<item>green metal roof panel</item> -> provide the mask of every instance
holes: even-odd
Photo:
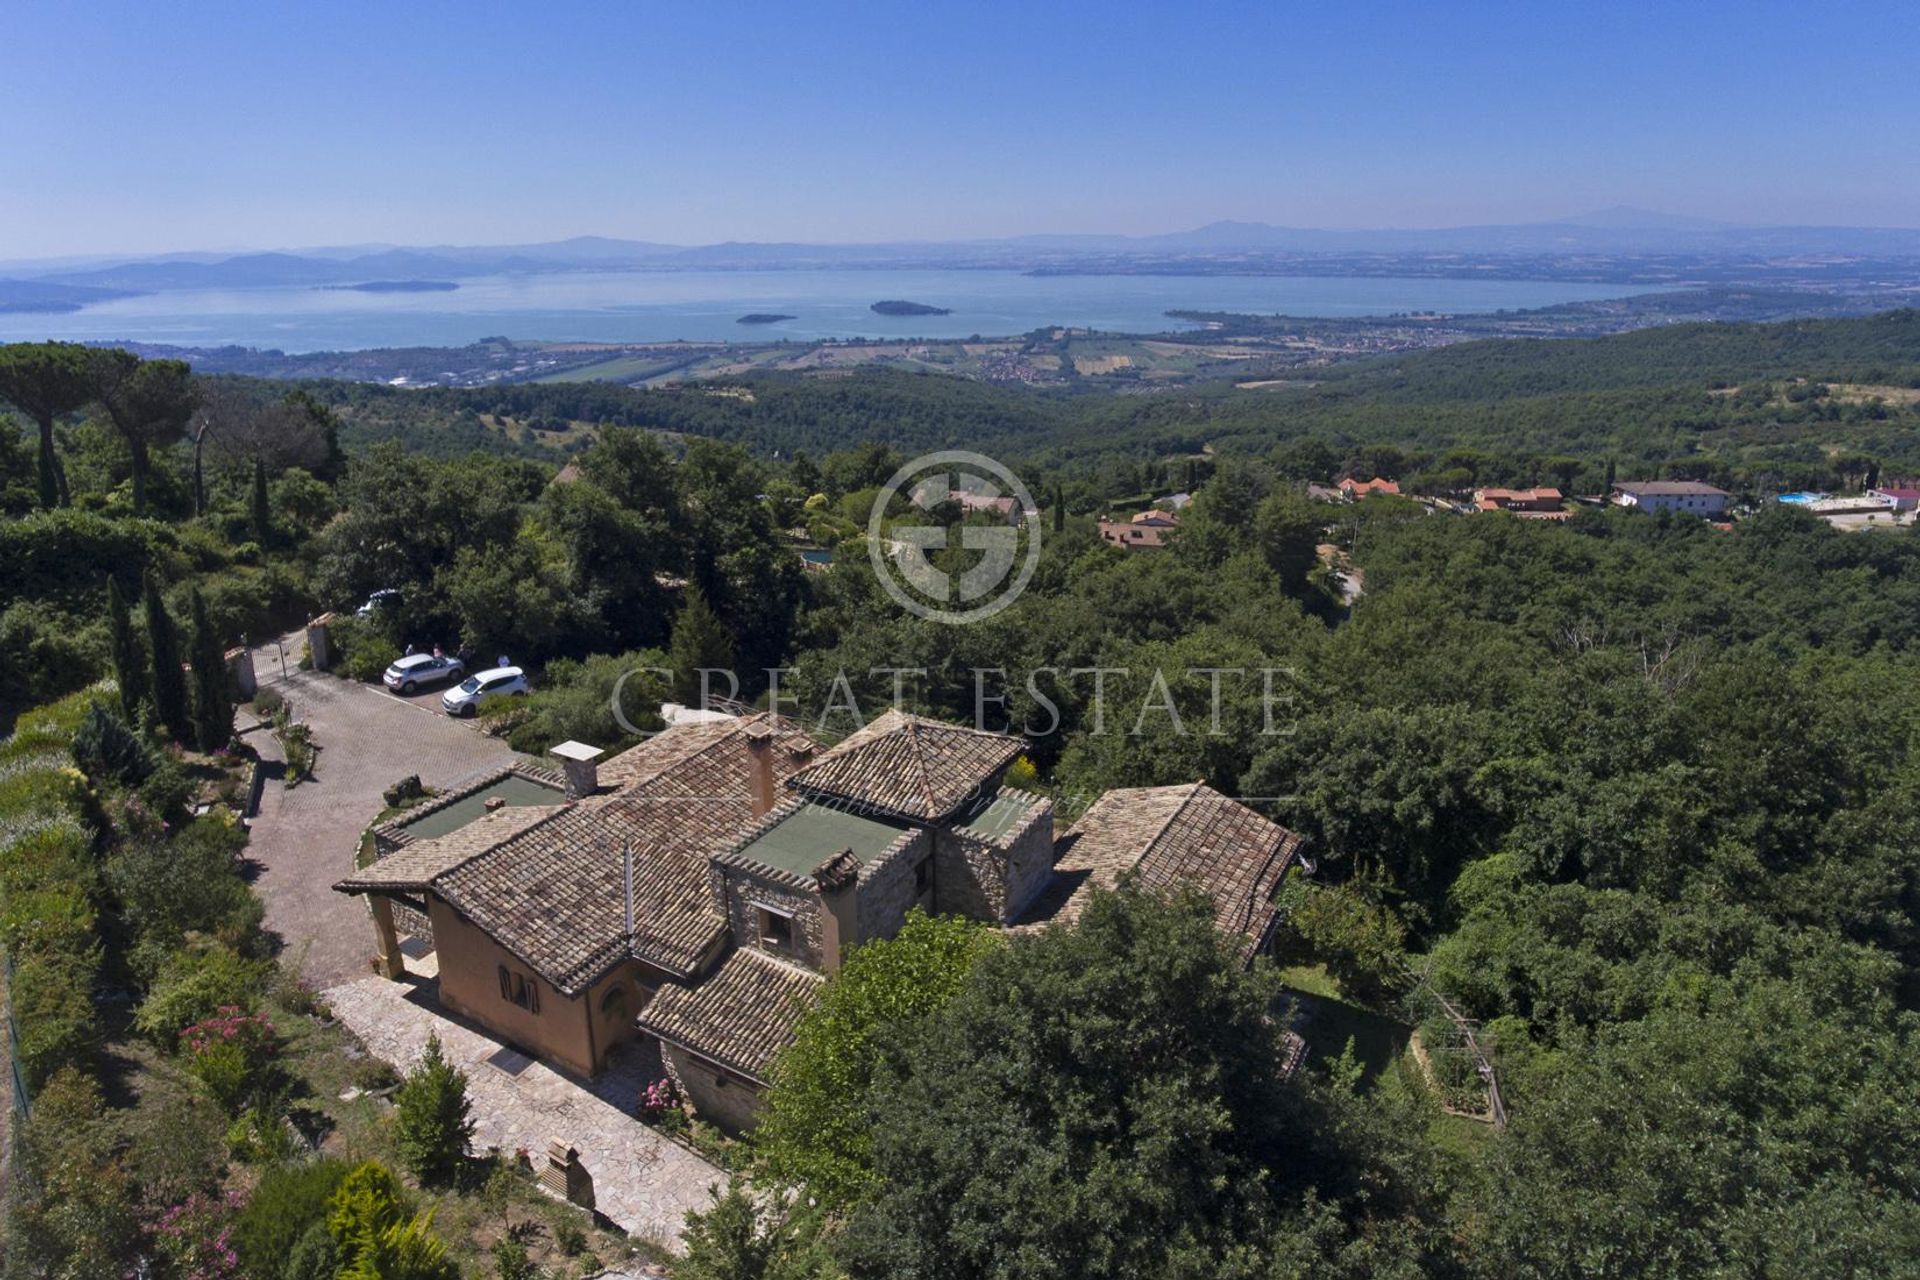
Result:
[[[564,795],[560,788],[540,783],[517,774],[512,774],[448,806],[431,811],[413,822],[407,822],[404,813],[398,820],[406,834],[416,840],[434,839],[451,833],[485,815],[488,800],[496,796],[503,798],[507,806],[550,805],[558,803]]]
[[[741,850],[738,856],[774,869],[802,875],[810,873],[830,856],[846,848],[863,864],[880,855],[907,827],[816,803],[807,803]]]
[[[1030,812],[1036,797],[1017,793],[1011,795],[997,794],[963,814],[956,826],[962,832],[989,841],[996,840],[1009,832]]]

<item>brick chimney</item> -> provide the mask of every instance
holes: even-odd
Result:
[[[597,760],[604,754],[603,750],[577,741],[570,740],[560,743],[551,749],[551,755],[560,760],[566,782],[566,794],[569,799],[577,799],[593,794],[597,789]]]
[[[767,722],[761,721],[748,726],[744,732],[749,756],[749,781],[753,815],[757,818],[771,811],[775,804],[776,793],[773,766],[774,734]]]
[[[822,915],[821,970],[829,974],[839,972],[845,950],[857,944],[857,888],[860,865],[850,849],[843,849],[829,857],[815,868],[813,875],[824,908]]]

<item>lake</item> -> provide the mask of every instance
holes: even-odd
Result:
[[[758,342],[836,338],[955,338],[1012,335],[1055,324],[1122,332],[1158,332],[1190,327],[1165,316],[1169,308],[1344,318],[1416,311],[1489,312],[1652,292],[1644,287],[1566,282],[1408,278],[1229,276],[1028,276],[1011,270],[637,271],[495,276],[463,280],[456,292],[370,293],[304,287],[169,291],[100,304],[66,315],[0,314],[0,340],[115,339],[194,346],[238,345],[295,352],[412,346],[461,346],[495,334],[521,340],[644,342],[680,339]],[[949,316],[885,317],[868,308],[886,298],[950,308]],[[774,324],[740,325],[737,318],[755,312],[794,316]]]

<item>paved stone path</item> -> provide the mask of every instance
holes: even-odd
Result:
[[[708,1188],[726,1186],[726,1173],[641,1123],[628,1111],[644,1085],[659,1075],[657,1058],[636,1044],[627,1047],[594,1081],[579,1081],[505,1047],[467,1023],[451,1019],[436,1003],[436,983],[413,972],[398,982],[371,976],[330,988],[323,995],[335,1015],[375,1055],[405,1071],[424,1053],[429,1034],[438,1034],[447,1059],[467,1072],[475,1127],[474,1150],[525,1148],[539,1170],[550,1142],[559,1139],[574,1147],[593,1182],[597,1210],[633,1235],[677,1252],[686,1212],[709,1205]]]
[[[439,712],[439,688],[403,700],[381,688],[296,669],[303,638],[299,633],[286,638],[286,675],[282,674],[279,653],[271,642],[253,651],[259,683],[286,696],[298,718],[310,724],[319,749],[313,777],[289,790],[276,777],[268,780],[246,855],[258,868],[254,887],[265,903],[265,926],[281,937],[287,954],[301,956],[302,973],[315,986],[326,987],[366,973],[375,943],[364,902],[332,891],[331,885],[352,869],[361,834],[383,807],[383,790],[412,773],[429,786],[444,788],[510,763],[515,757],[505,744]],[[279,745],[262,726],[245,735],[265,759],[280,760]]]

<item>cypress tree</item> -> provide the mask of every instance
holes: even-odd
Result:
[[[702,703],[701,670],[731,670],[734,660],[733,639],[698,587],[689,585],[683,607],[675,621],[671,635],[668,664],[673,672],[675,698],[685,706],[698,706]]]
[[[196,587],[191,594],[193,701],[194,740],[202,751],[211,752],[227,746],[233,735],[233,709],[228,690],[224,643],[209,623],[203,595]]]
[[[189,711],[187,686],[181,663],[178,635],[173,621],[167,610],[157,575],[149,570],[144,581],[143,604],[152,661],[154,710],[157,720],[174,739],[184,741],[193,737]]]
[[[268,542],[271,530],[267,480],[264,460],[256,456],[254,461],[251,520],[254,539],[264,547]]]
[[[430,1035],[423,1059],[395,1093],[397,1112],[396,1136],[402,1162],[426,1185],[451,1183],[464,1161],[474,1130],[465,1074],[445,1059],[438,1035]]]
[[[118,579],[110,575],[108,583],[108,606],[112,657],[122,710],[129,724],[138,724],[141,704],[148,698],[150,683],[145,654],[132,624],[129,606],[120,589]]]

